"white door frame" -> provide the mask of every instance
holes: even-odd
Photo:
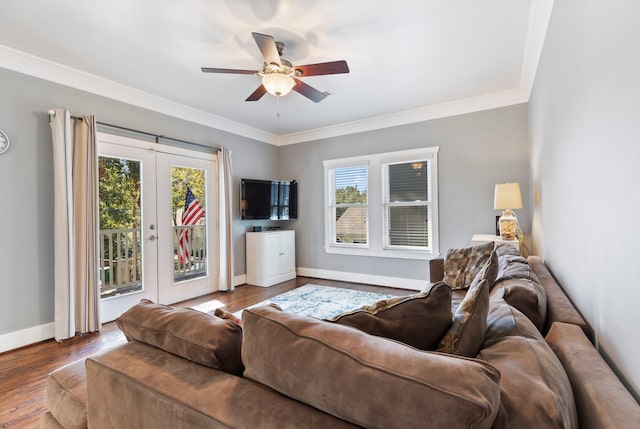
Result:
[[[148,171],[142,172],[143,188],[143,228],[143,247],[145,251],[142,258],[145,265],[143,281],[143,291],[106,299],[101,301],[101,323],[113,320],[141,299],[145,298],[159,303],[170,304],[218,290],[218,257],[220,237],[218,213],[219,197],[217,155],[213,153],[203,152],[105,133],[97,132],[98,155],[103,155],[133,159],[146,158],[145,165],[153,164],[152,172]],[[176,283],[173,282],[173,229],[171,221],[171,187],[170,180],[159,184],[157,179],[168,173],[170,178],[171,165],[202,168],[207,170],[207,192],[205,209],[207,218],[207,276]]]
[[[157,206],[156,199],[156,162],[154,154],[136,147],[116,145],[102,141],[98,135],[98,157],[104,157],[123,158],[141,162],[140,174],[141,186],[141,229],[140,236],[141,248],[142,290],[108,298],[101,299],[100,308],[100,319],[102,323],[111,321],[142,299],[157,301],[157,242],[155,238],[156,210]],[[110,273],[111,278],[116,275],[115,271]]]

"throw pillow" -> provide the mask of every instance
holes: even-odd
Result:
[[[449,249],[445,255],[444,264],[444,281],[450,285],[452,289],[461,289],[469,287],[475,277],[484,266],[493,251],[495,243],[490,242],[485,244],[463,248],[459,248]]]
[[[440,342],[436,351],[446,353],[469,357],[475,357],[483,344],[487,326],[487,318],[489,306],[489,297],[488,282],[483,280],[472,288],[469,288],[465,297],[454,314],[453,322],[450,328]]]
[[[230,320],[239,326],[243,325],[241,319],[232,313],[227,311],[220,308],[216,308],[214,311],[214,315],[222,319],[229,320]]]
[[[242,375],[243,367],[241,359],[242,329],[232,321],[219,318],[202,312],[187,308],[176,308],[166,305],[156,304],[149,300],[143,299],[116,319],[116,324],[123,332],[128,341],[134,340],[148,344],[202,365],[221,370],[236,375]]]
[[[442,336],[446,333],[452,322],[451,305],[451,289],[446,283],[440,282],[433,285],[430,290],[413,295],[382,300],[372,305],[356,310],[335,316],[327,321],[353,327],[370,334],[396,340],[423,350],[434,350]]]
[[[486,362],[418,350],[395,341],[367,334],[356,329],[308,317],[281,312],[271,307],[263,306],[245,310],[242,315],[244,331],[242,357],[246,367],[244,376],[289,397],[359,426],[374,429],[417,429],[425,426],[443,428],[490,428],[500,407],[499,386],[499,372]]]
[[[489,258],[481,269],[476,275],[473,280],[470,287],[477,285],[480,281],[485,280],[487,281],[489,291],[491,291],[495,284],[496,280],[499,270],[499,266],[498,255],[495,249],[493,249],[490,254]]]

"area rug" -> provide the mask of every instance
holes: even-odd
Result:
[[[251,308],[271,303],[274,303],[281,307],[285,312],[323,319],[329,318],[345,312],[357,309],[365,305],[369,305],[381,300],[394,297],[396,295],[382,294],[357,290],[309,284],[300,287],[276,296],[249,307]],[[243,310],[235,313],[239,318]]]

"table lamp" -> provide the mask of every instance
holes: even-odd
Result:
[[[517,218],[511,209],[522,209],[522,200],[519,183],[495,184],[494,203],[494,210],[504,210],[499,220],[499,227],[500,235],[503,240],[512,240],[516,239],[516,232],[518,228]]]

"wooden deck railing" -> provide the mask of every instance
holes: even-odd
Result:
[[[101,284],[101,297],[104,298],[142,290],[142,259],[140,230],[136,228],[122,229],[99,230],[100,250],[99,277]],[[173,231],[173,262],[174,282],[202,276],[206,274],[206,225],[196,225],[192,226],[174,226]],[[179,255],[179,235],[182,230],[189,230],[189,240],[185,245],[184,251],[188,252],[188,257],[183,257],[181,262]]]

